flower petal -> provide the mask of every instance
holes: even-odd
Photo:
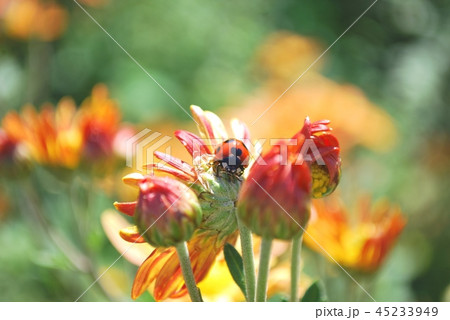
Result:
[[[135,209],[137,204],[137,201],[132,201],[134,202],[114,202],[114,204],[113,204],[117,210],[129,216],[134,216]]]
[[[228,135],[224,125],[221,119],[214,113],[209,111],[205,111],[205,115],[212,127],[213,131],[213,139],[217,139],[224,140],[228,138]]]
[[[217,255],[223,247],[226,241],[231,239],[226,239],[218,240],[218,234],[213,235],[205,233],[194,235],[194,236],[188,243],[188,247],[192,267],[195,279],[198,284],[207,274],[214,262]],[[157,301],[164,300],[167,298],[177,298],[186,294],[187,290],[185,286],[178,258],[175,254],[167,262],[160,271],[156,279],[154,291],[154,296]]]
[[[139,268],[136,274],[132,289],[131,295],[132,299],[137,299],[148,287],[154,280],[156,276],[160,273],[161,268],[164,266],[168,259],[174,256],[174,254],[176,258],[176,252],[174,248],[158,248],[153,251],[150,255],[142,264]]]
[[[234,138],[235,138],[244,142],[249,141],[250,139],[250,134],[248,126],[243,122],[238,119],[234,118],[231,121],[231,127],[233,134]]]
[[[214,140],[218,139],[222,140],[227,138],[227,134],[223,123],[219,117],[215,114],[211,112],[207,111],[203,111],[199,106],[191,105],[191,111],[193,116],[197,123],[199,131],[203,139],[209,139]]]
[[[318,149],[320,154],[326,165],[330,176],[330,180],[332,181],[339,172],[341,164],[340,156],[340,150],[339,143],[336,137],[329,133],[325,133],[318,136],[314,136],[314,142]]]
[[[156,151],[155,153],[154,151],[154,156],[161,160],[165,161],[167,163],[177,169],[194,178],[195,180],[196,176],[196,175],[193,167],[187,163],[179,159],[167,154],[160,152]]]
[[[195,105],[190,105],[191,112],[197,124],[199,132],[200,132],[202,138],[209,139],[213,139],[214,137],[213,130],[211,125],[205,115],[203,110],[199,107]]]
[[[103,212],[101,216],[101,224],[104,231],[106,235],[112,244],[123,257],[127,260],[133,264],[137,266],[141,265],[147,258],[154,249],[149,244],[145,243],[138,245],[130,245],[130,243],[122,239],[119,234],[120,230],[130,225],[129,223],[122,215],[111,209]]]
[[[132,173],[123,177],[122,180],[125,184],[138,187],[139,183],[146,178],[141,174],[139,173]]]
[[[140,234],[136,226],[130,226],[119,231],[119,235],[125,240],[132,243],[143,243],[146,241],[145,240]]]
[[[145,168],[159,172],[170,174],[184,181],[191,182],[195,181],[194,180],[192,176],[185,173],[184,172],[174,168],[162,165],[163,164],[147,164],[149,165],[145,165]]]
[[[190,132],[183,130],[177,130],[179,131],[175,131],[175,135],[177,138],[184,146],[187,150],[193,157],[197,155],[196,153],[198,152],[198,155],[207,154],[212,154],[213,152],[211,146],[206,145],[204,141],[201,138],[194,134]]]

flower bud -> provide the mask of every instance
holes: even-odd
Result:
[[[270,151],[257,160],[251,169],[248,177],[242,186],[238,202],[238,213],[243,222],[256,234],[265,237],[289,240],[303,230],[309,221],[311,197],[320,198],[333,192],[339,182],[340,170],[339,144],[337,139],[330,133],[329,120],[323,120],[312,123],[306,118],[303,128],[293,137],[298,143],[286,145],[282,143],[272,147]]]
[[[149,176],[139,182],[139,188],[140,190],[135,213],[135,221],[139,231],[147,242],[156,247],[168,247],[184,241],[188,241],[191,238],[196,227],[198,227],[202,219],[202,212],[196,195],[191,189],[182,183],[173,179]]]
[[[238,202],[238,216],[256,234],[263,237],[289,240],[304,230],[309,219],[310,213],[311,185],[311,176],[308,165],[304,162],[300,164],[291,162],[285,163],[282,157],[278,154],[279,149],[277,145],[266,155],[262,157],[264,161],[257,161],[251,169],[248,177],[242,186]]]

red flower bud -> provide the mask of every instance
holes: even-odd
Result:
[[[340,171],[339,145],[337,140],[330,132],[328,119],[312,123],[306,118],[303,128],[293,138],[297,143],[280,143],[269,150],[266,154],[261,156],[251,168],[249,175],[242,186],[238,202],[238,213],[243,222],[256,234],[263,237],[282,239],[291,239],[305,228],[308,222],[310,214],[310,203],[312,197],[318,198],[330,194],[336,187],[339,181]]]
[[[136,224],[141,235],[152,245],[156,247],[168,247],[190,239],[195,229],[200,223],[202,219],[202,211],[196,195],[191,189],[182,183],[173,179],[149,176],[141,180],[138,185],[140,190],[135,213],[134,215]]]
[[[242,186],[238,202],[238,213],[243,222],[256,234],[263,237],[282,239],[290,239],[304,228],[309,220],[311,191],[311,176],[307,162],[299,164],[289,160],[297,158],[292,152],[293,150],[288,148],[288,162],[279,154],[280,146],[274,146],[266,155],[262,156],[263,161],[257,161],[251,169],[249,175]]]

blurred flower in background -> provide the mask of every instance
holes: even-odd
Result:
[[[305,234],[305,243],[310,247],[330,259],[330,256],[339,263],[343,265],[359,271],[370,272],[376,271],[381,265],[405,226],[406,221],[399,207],[386,202],[379,202],[372,208],[369,199],[361,199],[356,214],[350,214],[337,198],[331,200],[314,200],[310,223]]]
[[[2,121],[2,125],[5,131],[17,141],[26,146],[27,150],[34,161],[43,164],[72,168],[78,165],[82,143],[82,138],[81,133],[75,122],[76,106],[72,100],[65,98],[59,102],[56,108],[49,104],[44,105],[39,113],[32,105],[25,106],[20,115],[14,111],[7,114]]]
[[[6,35],[12,38],[23,40],[37,39],[43,41],[53,41],[59,38],[66,30],[69,18],[69,12],[62,4],[63,1],[51,0],[0,0],[0,21],[2,28]],[[94,7],[100,6],[105,4],[108,0],[80,0],[77,2]]]
[[[27,40],[32,38],[36,38],[43,41],[52,41],[60,37],[64,32],[66,28],[68,16],[68,11],[55,1],[29,0],[2,0],[1,9],[0,13],[4,31],[8,36],[22,40]]]
[[[79,112],[79,124],[83,139],[83,155],[88,159],[92,161],[105,158],[113,155],[115,139],[121,128],[121,113],[116,102],[109,97],[108,88],[104,85],[96,85],[92,91],[92,95],[82,102]],[[133,136],[133,132],[128,132],[129,137]],[[127,137],[120,137],[120,140],[124,141]]]
[[[0,162],[2,165],[5,164],[12,164],[17,154],[17,148],[18,144],[16,140],[8,134],[2,129],[0,129]]]
[[[107,88],[103,85],[98,85],[93,88],[91,97],[87,98],[78,110],[73,99],[67,97],[60,100],[56,107],[46,103],[39,112],[31,105],[25,106],[20,114],[14,111],[9,112],[3,119],[2,123],[5,138],[10,137],[4,143],[5,153],[13,147],[12,142],[23,145],[33,160],[43,165],[58,166],[75,169],[83,157],[90,161],[99,161],[108,157],[112,158],[114,154],[114,146],[116,135],[123,142],[134,134],[133,130],[127,129],[124,136],[120,130],[120,124],[121,114],[115,102],[109,98]]]
[[[339,139],[344,152],[354,146],[361,145],[376,151],[387,151],[393,147],[397,139],[397,131],[393,121],[386,111],[371,102],[360,89],[353,85],[347,84],[340,84],[319,74],[320,68],[323,60],[319,60],[312,68],[308,69],[322,51],[316,40],[284,31],[271,35],[261,47],[258,52],[257,60],[257,67],[265,71],[264,76],[265,80],[260,87],[242,102],[243,106],[233,110],[239,110],[240,118],[251,124],[256,137],[281,138],[289,136],[293,128],[297,127],[301,121],[302,117],[308,116],[312,119],[329,119],[333,124],[334,133]],[[290,87],[293,82],[307,69],[301,79],[301,84]]]

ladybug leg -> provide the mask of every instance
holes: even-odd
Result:
[[[220,164],[216,163],[214,169],[216,177],[217,176],[219,176],[219,170]]]

